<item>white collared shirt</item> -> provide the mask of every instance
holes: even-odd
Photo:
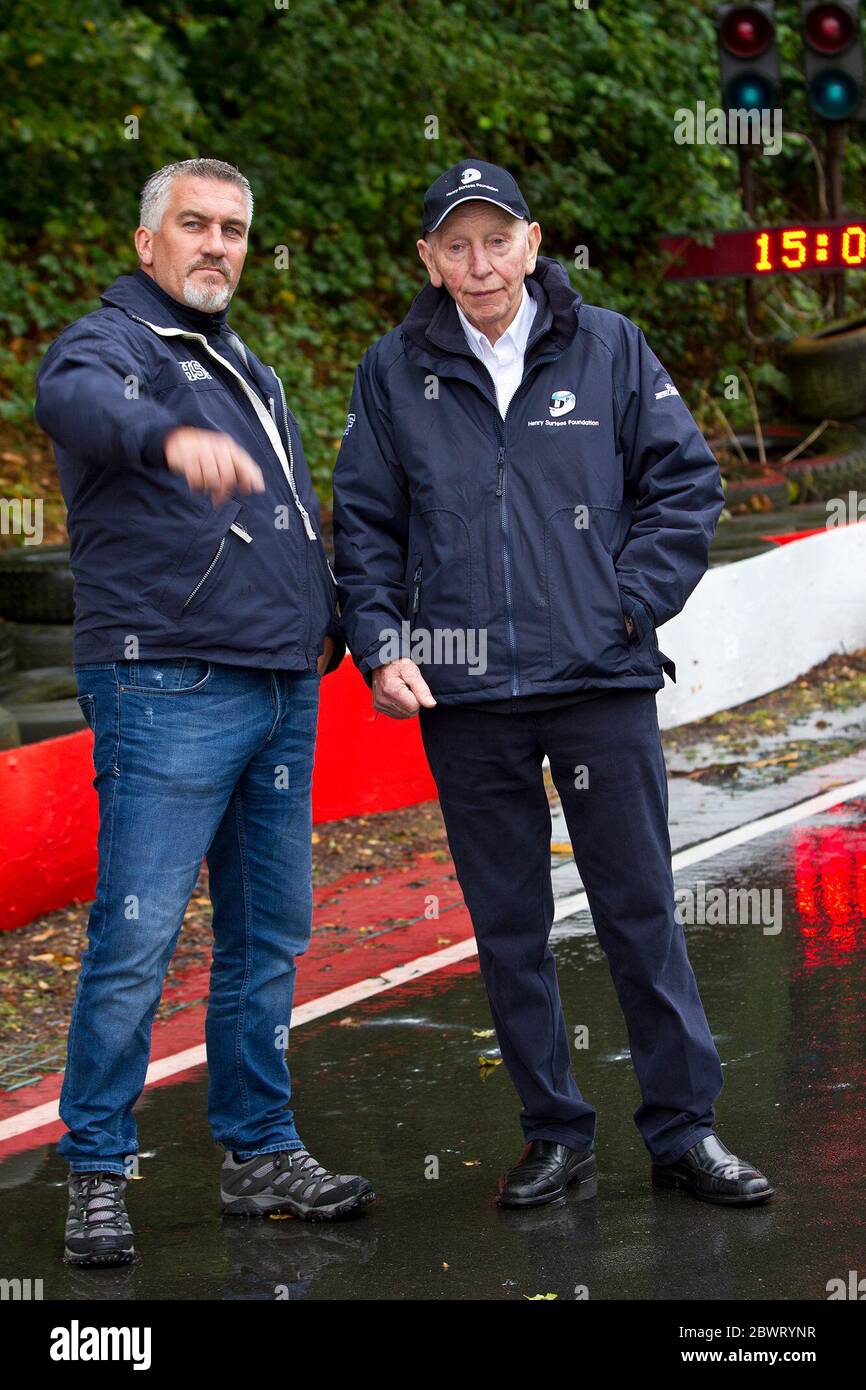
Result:
[[[501,335],[495,344],[491,344],[486,335],[471,324],[457,303],[457,311],[470,348],[489,370],[494,382],[500,415],[504,418],[511,399],[522,379],[525,349],[536,310],[536,303],[523,284],[522,301],[517,313],[505,333]]]

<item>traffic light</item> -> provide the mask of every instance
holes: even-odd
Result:
[[[813,111],[824,120],[839,121],[862,115],[861,106],[864,94],[864,64],[860,22],[860,0],[838,0],[828,4],[823,0],[804,0],[802,7],[802,29],[805,53],[805,70],[809,102]]]
[[[717,7],[715,16],[718,36],[722,102],[726,111],[736,110],[757,111],[776,108],[780,105],[781,91],[780,63],[775,31],[774,4],[769,0],[755,0],[749,4],[724,4]]]

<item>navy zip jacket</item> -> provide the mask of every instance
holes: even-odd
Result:
[[[525,285],[537,304],[520,384],[502,421],[490,375],[468,344],[448,291],[428,285],[417,295],[404,322],[369,348],[359,365],[334,480],[335,557],[343,624],[351,652],[369,684],[372,670],[402,654],[416,659],[434,696],[443,704],[475,704],[619,688],[662,688],[664,668],[675,681],[675,665],[658,647],[655,628],[679,612],[708,566],[708,548],[724,502],[718,464],[673,383],[636,324],[616,312],[584,303],[558,262],[541,256]],[[635,622],[631,639],[623,620]]]
[[[346,650],[336,612],[336,588],[318,532],[319,511],[296,423],[274,370],[262,364],[228,327],[225,313],[207,314],[178,303],[141,270],[120,278],[101,296],[103,307],[68,326],[49,347],[37,376],[36,419],[52,439],[68,520],[75,606],[74,659],[76,664],[189,656],[238,666],[303,671],[314,670],[327,632],[337,645],[328,669],[335,669]],[[215,430],[229,435],[255,459],[264,474],[266,491],[232,497],[215,510],[207,493],[191,492],[184,478],[167,468],[162,444],[167,433],[180,425]]]

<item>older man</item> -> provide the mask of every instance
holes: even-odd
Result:
[[[285,1055],[297,957],[307,949],[311,926],[311,779],[320,680],[343,656],[333,582],[318,531],[318,508],[299,435],[279,378],[230,329],[226,314],[245,262],[252,211],[250,184],[236,168],[216,159],[197,159],[166,166],[146,181],[134,240],[139,265],[104,291],[101,308],[66,328],[49,348],[38,376],[37,419],[53,440],[68,520],[75,588],[74,659],[82,709],[92,729],[100,815],[98,881],[71,1024],[60,1115],[68,1128],[57,1149],[70,1163],[66,1259],[84,1265],[127,1262],[134,1252],[123,1189],[138,1143],[133,1108],[145,1082],[152,1024],[163,981],[204,856],[208,861],[215,936],[206,1027],[210,1129],[226,1152],[221,1179],[221,1209],[242,1215],[285,1210],[307,1219],[340,1218],[372,1199],[366,1179],[331,1174],[309,1154],[294,1123]]]
[[[596,1113],[574,1082],[549,935],[553,919],[549,812],[541,765],[548,755],[600,943],[607,954],[643,1099],[634,1117],[651,1158],[651,1181],[718,1203],[758,1203],[773,1194],[765,1176],[732,1154],[715,1134],[714,1106],[723,1078],[675,910],[667,816],[667,785],[654,696],[675,666],[658,648],[654,629],[678,612],[706,569],[708,547],[723,501],[718,467],[672,381],[636,325],[618,313],[584,303],[557,262],[537,256],[541,234],[512,175],[495,165],[465,159],[438,178],[426,193],[419,253],[430,277],[402,324],[368,349],[359,367],[335,477],[336,566],[347,641],[381,711],[397,719],[420,715],[422,736],[438,790],[457,873],[474,925],[483,975],[503,1058],[522,1102],[523,1154],[498,1185],[501,1205],[527,1207],[560,1199],[571,1182],[586,1196],[594,1195]]]

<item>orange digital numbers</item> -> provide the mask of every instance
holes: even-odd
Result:
[[[834,262],[830,232],[813,228],[790,228],[776,229],[774,235],[777,240],[777,260],[773,256],[773,234],[767,230],[757,233],[754,238],[755,254],[752,271],[763,273],[777,273],[782,270],[795,271],[808,268],[810,252],[813,267],[822,268],[832,262],[842,266],[858,267],[866,265],[866,227],[862,224],[849,224],[834,230],[838,239]]]
[[[754,270],[768,272],[773,268],[768,255],[769,250],[770,236],[768,232],[758,234],[757,243],[759,250],[758,258],[755,263]]]
[[[685,233],[661,235],[657,241],[666,259],[664,279],[711,279],[799,274],[822,274],[866,269],[866,216],[853,211],[847,221],[802,222],[791,226],[774,226],[714,231],[709,241]]]
[[[846,265],[855,266],[862,265],[866,259],[866,229],[861,225],[850,225],[844,229],[842,235],[841,256]]]

